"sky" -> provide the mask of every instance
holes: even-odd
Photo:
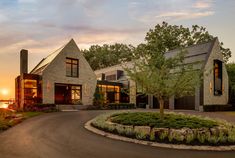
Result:
[[[148,30],[156,25],[165,21],[173,25],[182,25],[186,27],[190,27],[195,24],[206,27],[210,34],[217,36],[226,48],[230,48],[232,52],[231,62],[235,61],[235,39],[234,41],[235,33],[235,0],[0,0],[0,99],[14,98],[15,77],[19,74],[19,53],[21,49],[29,49],[29,71],[44,57],[66,43],[73,37],[80,49],[85,49],[95,44],[102,45],[102,44],[123,43],[135,45],[144,42],[144,38]]]

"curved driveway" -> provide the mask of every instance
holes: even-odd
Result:
[[[172,158],[197,158],[219,158],[234,157],[235,152],[215,152],[201,151],[179,150],[153,147],[130,143],[110,139],[92,133],[83,128],[84,123],[99,114],[105,111],[80,111],[78,112],[63,112],[46,114],[32,118],[0,134],[0,158],[66,158],[130,158],[165,158],[163,157]]]

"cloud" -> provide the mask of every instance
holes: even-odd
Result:
[[[197,12],[190,12],[184,11],[186,12],[181,11],[183,12],[168,12],[157,15],[155,18],[159,20],[163,20],[166,19],[171,21],[178,20],[192,19],[204,17],[209,16],[214,14],[214,12],[213,11]]]
[[[200,9],[204,9],[211,8],[213,4],[213,1],[211,0],[200,0],[196,2],[195,2],[193,7],[196,8]]]
[[[213,15],[215,11],[213,9],[213,5],[214,1],[212,0],[160,0],[156,1],[152,0],[147,0],[143,2],[135,0],[134,0],[129,3],[129,14],[132,19],[145,23],[154,23],[164,21],[176,21],[190,19],[200,18]],[[142,10],[142,12],[139,11]]]

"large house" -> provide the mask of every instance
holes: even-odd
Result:
[[[102,94],[103,92],[106,103],[134,103],[139,107],[146,104],[150,106],[150,108],[160,108],[156,98],[152,96],[146,96],[137,91],[135,82],[130,79],[124,70],[123,65],[117,65],[94,71],[93,71],[88,63],[73,40],[71,41],[45,58],[28,74],[27,65],[28,60],[27,58],[28,50],[21,50],[21,62],[20,75],[16,79],[16,102],[18,107],[22,108],[26,105],[30,105],[36,103],[50,104],[65,105],[69,105],[73,104],[78,105],[82,104],[87,105],[91,105],[96,87]],[[228,77],[222,54],[220,50],[218,39],[216,37],[215,39],[206,43],[195,45],[185,48],[188,52],[185,58],[185,63],[197,63],[194,68],[203,71],[203,81],[201,86],[195,90],[195,95],[191,96],[187,96],[180,98],[171,98],[165,103],[166,107],[164,108],[175,109],[191,109],[200,110],[205,105],[224,105],[228,103],[228,98],[229,94],[228,87]],[[176,55],[180,50],[174,50],[166,53],[166,57],[170,57]],[[124,66],[132,66],[131,61]]]
[[[77,46],[73,39],[71,41],[46,57],[40,61],[38,65],[29,73],[27,72],[28,66],[27,62],[28,50],[21,50],[20,55],[21,55],[20,68],[20,75],[16,79],[16,102],[18,107],[22,108],[26,105],[29,105],[34,103],[53,104],[83,104],[85,105],[92,104],[93,95],[95,91],[96,85],[96,76],[89,64],[84,57]]]
[[[180,98],[171,98],[165,102],[165,108],[174,109],[187,109],[202,110],[202,106],[207,105],[224,105],[228,103],[229,93],[228,80],[228,76],[225,65],[223,61],[223,57],[220,48],[218,38],[215,39],[206,43],[199,44],[195,45],[185,48],[187,52],[184,63],[196,63],[193,69],[202,70],[203,74],[203,81],[201,86],[195,90],[195,95],[191,96],[187,96]],[[124,88],[129,89],[130,94],[129,101],[135,103],[139,107],[145,104],[149,105],[151,109],[152,108],[159,108],[158,102],[156,98],[152,96],[141,95],[141,92],[135,91],[137,90],[135,84],[130,80],[128,76],[125,72],[123,67],[128,67],[132,65],[131,61],[125,65],[120,64],[95,71],[98,80],[103,80],[121,83]],[[165,53],[166,57],[171,57],[176,55],[181,50],[173,50]]]

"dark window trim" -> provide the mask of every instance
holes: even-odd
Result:
[[[71,77],[78,78],[79,76],[79,59],[72,58],[66,57],[66,77]],[[73,75],[73,65],[76,65],[77,67],[77,75],[75,75],[77,76]],[[67,73],[67,64],[70,64],[70,72],[71,72],[69,76]],[[77,61],[77,64],[74,64],[73,61]],[[71,60],[71,62],[67,62],[67,59]]]

